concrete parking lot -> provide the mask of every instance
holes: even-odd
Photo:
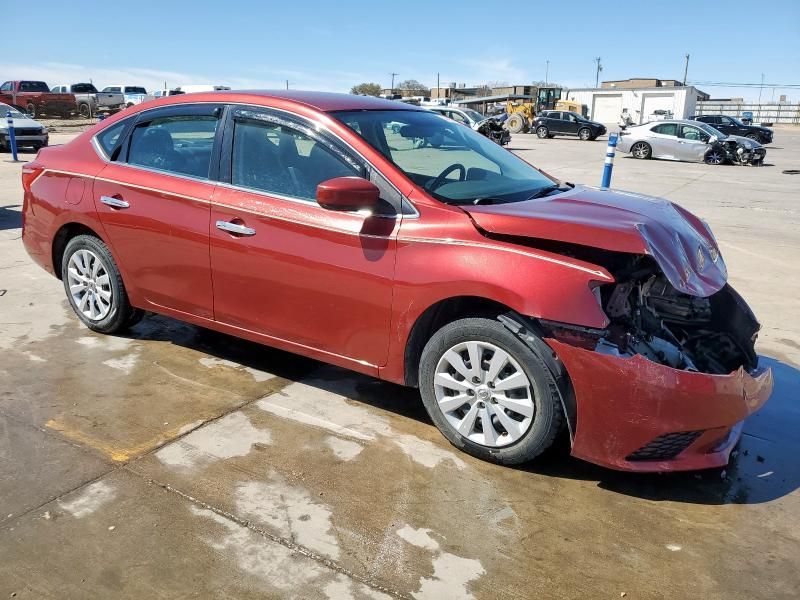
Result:
[[[20,165],[0,156],[0,598],[319,598],[323,599],[576,598],[796,598],[800,583],[800,299],[800,177],[783,171],[800,169],[800,129],[778,129],[764,168],[721,167],[617,157],[613,186],[675,200],[708,221],[717,235],[733,283],[750,303],[763,325],[757,349],[775,373],[775,393],[767,406],[747,423],[741,445],[727,470],[648,476],[613,472],[572,459],[564,442],[522,469],[482,463],[453,449],[430,423],[414,391],[153,315],[123,336],[107,337],[90,332],[72,316],[61,283],[30,262],[22,246]],[[510,149],[562,180],[597,185],[600,180],[606,143],[516,135]],[[55,134],[50,143],[65,142],[70,134]]]

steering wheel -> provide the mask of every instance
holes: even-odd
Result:
[[[455,170],[459,170],[459,177],[458,181],[464,181],[466,178],[466,168],[461,163],[454,163],[446,168],[434,179],[425,186],[428,191],[434,191],[447,182],[446,177]]]

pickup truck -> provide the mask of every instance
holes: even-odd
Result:
[[[125,106],[130,107],[137,104],[154,99],[154,96],[147,93],[146,89],[140,86],[135,86],[120,84],[108,86],[103,89],[103,92],[118,93],[122,93],[124,96]]]
[[[75,96],[77,105],[78,112],[82,118],[89,118],[102,111],[115,112],[126,107],[123,94],[117,93],[99,92],[93,84],[89,83],[77,83],[75,84],[62,84],[51,88],[51,92],[56,93],[70,93]]]
[[[59,116],[63,118],[67,118],[78,109],[74,94],[58,93],[52,93],[46,83],[41,81],[24,81],[7,81],[0,85],[0,101],[17,107],[28,114],[32,118],[45,114],[49,116]]]

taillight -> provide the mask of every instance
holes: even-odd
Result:
[[[35,162],[24,164],[22,170],[22,183],[25,192],[30,192],[32,185],[37,178],[44,172],[45,168],[44,166]]]

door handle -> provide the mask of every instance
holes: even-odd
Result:
[[[101,202],[113,208],[121,209],[130,208],[130,203],[121,199],[107,196],[101,196],[100,199]]]
[[[256,230],[247,226],[227,221],[218,220],[216,223],[216,227],[221,230],[234,234],[244,236],[252,236],[256,234]]]

